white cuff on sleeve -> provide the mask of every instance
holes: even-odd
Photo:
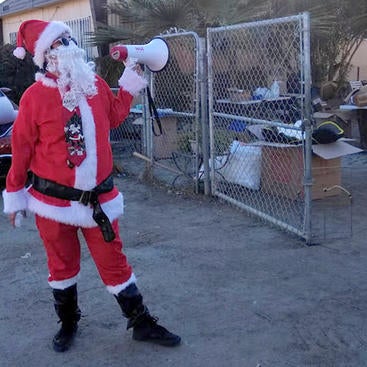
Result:
[[[4,209],[4,213],[13,213],[18,211],[27,209],[27,192],[25,188],[15,192],[7,192],[5,189],[3,192]]]
[[[141,90],[145,88],[146,87],[148,83],[146,79],[145,78],[141,76],[132,69],[132,67],[127,66],[124,71],[118,82],[119,86],[121,87],[132,95],[137,96]]]

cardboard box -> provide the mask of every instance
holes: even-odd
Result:
[[[168,116],[166,117],[160,117],[162,128],[162,134],[157,136],[153,135],[153,155],[155,159],[166,159],[172,157],[172,152],[177,150],[177,117]],[[157,134],[161,134],[157,123],[154,119],[154,130]]]
[[[302,146],[295,146],[283,144],[271,144],[265,143],[262,148],[263,150],[262,154],[261,189],[265,192],[275,195],[287,197],[291,199],[304,198],[304,188],[303,183],[304,173],[303,150]],[[341,191],[334,186],[342,186],[341,177],[341,156],[357,152],[361,150],[350,145],[342,141],[338,141],[331,144],[313,145],[312,168],[312,199],[319,199],[340,194]]]
[[[312,160],[312,176],[313,182],[312,189],[312,199],[320,199],[331,196],[335,196],[341,194],[342,192],[338,187],[342,186],[341,173],[341,158],[325,159],[317,156],[313,153]],[[302,192],[303,195],[303,189]]]

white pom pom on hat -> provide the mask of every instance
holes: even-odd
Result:
[[[33,56],[33,60],[36,65],[42,69],[45,59],[45,53],[55,40],[65,33],[71,34],[72,32],[69,26],[62,22],[58,21],[53,21],[49,22],[41,20],[27,20],[21,24],[17,34],[17,46],[13,53],[14,56],[20,59],[24,59],[27,51]]]
[[[13,55],[19,59],[24,59],[26,54],[26,51],[24,47],[18,47],[13,51]]]

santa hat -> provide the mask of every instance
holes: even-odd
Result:
[[[69,26],[62,22],[58,21],[53,21],[49,22],[40,20],[29,20],[22,23],[17,34],[17,46],[13,53],[18,59],[24,59],[27,50],[31,55],[32,53],[34,63],[42,69],[45,59],[45,51],[51,46],[54,41],[65,33],[69,33],[71,35],[72,32]]]

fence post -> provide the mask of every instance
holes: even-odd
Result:
[[[143,105],[143,122],[144,120],[143,127],[143,145],[142,149],[144,154],[152,160],[153,158],[152,134],[151,124],[152,122],[152,117],[150,113],[148,100],[147,91],[146,90],[144,94]],[[145,166],[144,177],[152,177],[152,162],[146,162]],[[145,73],[145,75],[148,79],[148,86],[152,87],[151,86],[152,82],[151,73]]]
[[[310,45],[310,17],[308,12],[304,12],[302,17],[303,23],[303,41],[304,83],[305,107],[305,118],[304,122],[305,132],[305,140],[304,144],[305,152],[304,159],[305,157],[304,186],[305,195],[304,218],[304,228],[306,244],[310,244],[312,235],[311,221],[312,203],[312,127],[311,104],[311,68]]]
[[[201,99],[201,107],[200,120],[202,136],[201,143],[201,147],[203,156],[204,180],[204,195],[211,195],[210,179],[209,154],[209,140],[208,117],[208,105],[207,70],[206,43],[205,38],[200,38],[199,41],[200,46],[199,61],[199,75]]]

